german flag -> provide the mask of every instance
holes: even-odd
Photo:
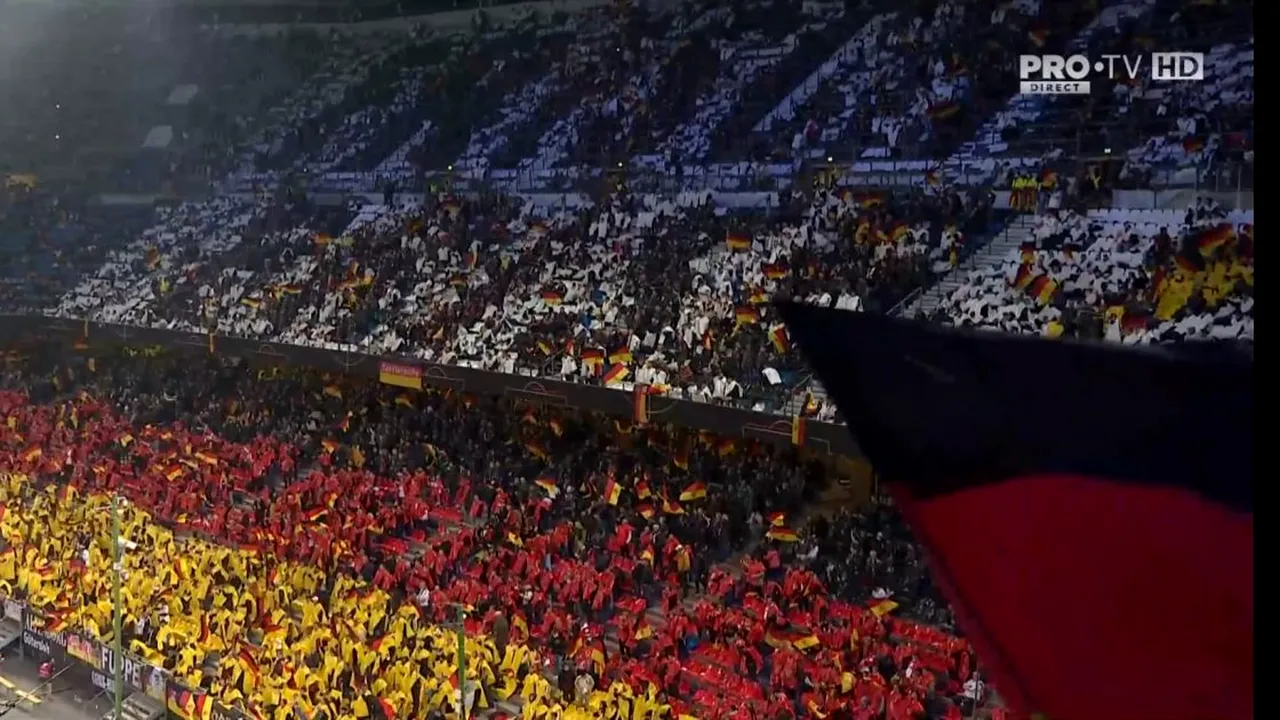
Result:
[[[755,324],[760,322],[761,314],[757,308],[749,306],[739,306],[735,311],[735,316],[736,322],[740,325]]]
[[[321,447],[327,454],[331,454],[337,450],[340,445],[336,440],[330,439],[325,439],[321,441]]]
[[[651,519],[656,515],[653,505],[648,503],[640,503],[636,508],[639,514],[646,519]]]
[[[784,355],[790,352],[791,346],[790,340],[786,330],[785,325],[779,324],[770,329],[768,334],[770,341],[777,352]]]
[[[689,502],[705,498],[707,493],[707,487],[705,483],[699,481],[691,484],[682,491],[678,499],[682,502]]]
[[[792,417],[791,430],[791,440],[793,445],[798,446],[802,446],[805,444],[807,431],[807,419],[802,415],[796,415]]]
[[[611,364],[626,364],[632,362],[632,354],[628,346],[622,346],[608,353],[608,359]]]
[[[216,466],[220,463],[219,458],[211,454],[202,451],[198,451],[193,455],[196,459],[208,465]]]
[[[877,617],[883,617],[899,607],[899,603],[892,600],[880,600],[872,603],[869,608],[871,613]]]
[[[549,460],[550,456],[544,446],[535,441],[530,441],[525,443],[526,450],[532,455],[544,461]]]
[[[671,501],[665,497],[662,497],[662,509],[664,513],[674,515],[681,515],[686,514],[684,510],[677,502]]]
[[[776,280],[787,276],[789,271],[786,265],[781,263],[771,263],[762,265],[762,273],[767,279]]]
[[[604,374],[604,381],[605,385],[610,385],[623,382],[629,374],[627,367],[621,364],[615,364]]]
[[[583,351],[581,360],[586,365],[590,367],[598,367],[603,365],[605,361],[605,354],[602,349],[594,348],[588,348]]]
[[[766,515],[766,521],[769,523],[770,527],[784,527],[786,523],[786,513],[781,511],[775,511]]]
[[[641,479],[636,482],[635,486],[635,490],[638,498],[642,500],[650,498],[652,494],[648,481],[645,479]]]
[[[780,542],[796,542],[800,539],[795,531],[785,526],[774,526],[767,531],[766,535],[769,539]]]
[[[760,305],[769,302],[770,296],[764,290],[758,289],[754,289],[748,293],[748,303],[752,305]]]
[[[542,476],[535,480],[535,484],[546,492],[549,497],[554,498],[558,496],[559,492],[556,482],[551,478],[547,476]]]
[[[689,455],[687,450],[682,450],[672,454],[672,463],[678,468],[687,472],[689,468]]]
[[[244,667],[246,671],[252,674],[256,678],[261,677],[261,671],[258,662],[251,649],[242,645],[238,654],[238,659]]]
[[[1006,702],[1021,716],[1038,712],[1053,718],[1151,718],[1243,720],[1254,717],[1253,369],[1251,356],[1220,346],[1203,350],[1134,348],[967,331],[785,302],[778,306],[791,331],[912,529],[928,550],[935,578]],[[1053,410],[1027,422],[1026,388],[1037,387],[1036,404]],[[1029,563],[1043,570],[1028,576]]]
[[[821,642],[817,635],[810,632],[806,633],[800,634],[792,641],[792,645],[795,649],[803,651],[819,646]]]
[[[559,291],[549,288],[542,290],[540,296],[543,302],[549,305],[556,306],[560,305],[563,301],[563,295]]]
[[[1037,246],[1035,241],[1026,241],[1020,244],[1020,260],[1023,265],[1034,263],[1036,259]]]
[[[621,493],[621,487],[612,476],[606,483],[604,491],[604,500],[610,505],[616,506],[619,501]]]
[[[1047,274],[1041,274],[1032,279],[1026,288],[1026,293],[1036,300],[1041,304],[1048,304],[1052,299],[1053,295],[1057,289],[1057,282]]]
[[[1232,224],[1220,224],[1215,227],[1201,232],[1196,238],[1195,243],[1201,255],[1206,258],[1210,257],[1221,247],[1229,243],[1236,236]]]
[[[741,233],[729,232],[726,237],[726,244],[729,250],[734,251],[746,251],[751,249],[751,240],[749,236]]]

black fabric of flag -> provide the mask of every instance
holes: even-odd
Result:
[[[856,313],[786,303],[779,307],[795,339],[929,554],[936,575],[1002,696],[1020,712],[1041,712],[1055,720],[1233,720],[1253,717],[1252,358],[1222,346],[1196,346],[1168,351],[969,332]]]

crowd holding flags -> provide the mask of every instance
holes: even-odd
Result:
[[[129,639],[134,654],[163,663],[178,681],[197,688],[210,667],[217,682],[205,684],[213,701],[268,718],[301,706],[311,720],[405,719],[451,703],[455,692],[454,634],[441,628],[454,606],[471,607],[466,622],[467,684],[476,686],[475,708],[519,697],[528,716],[729,719],[742,691],[701,661],[678,662],[672,648],[697,627],[718,628],[727,621],[762,628],[777,612],[760,609],[816,593],[811,575],[791,569],[767,584],[755,557],[744,560],[744,576],[737,581],[712,571],[717,591],[746,598],[746,610],[697,614],[669,606],[664,627],[645,621],[648,604],[626,573],[642,564],[656,578],[708,577],[704,546],[656,535],[648,522],[665,516],[664,525],[697,521],[715,503],[715,486],[693,474],[726,459],[759,457],[759,443],[703,435],[670,436],[664,427],[618,422],[618,442],[647,444],[671,460],[643,472],[603,471],[586,479],[562,476],[553,462],[553,439],[581,433],[541,408],[516,414],[518,435],[509,442],[543,465],[513,522],[514,500],[502,493],[483,501],[463,487],[450,491],[428,470],[388,479],[368,471],[357,428],[364,419],[350,409],[362,391],[333,377],[316,382],[305,395],[331,407],[330,438],[315,444],[317,469],[293,476],[287,489],[271,493],[259,484],[270,467],[290,474],[303,459],[294,448],[267,436],[240,444],[178,426],[132,426],[90,395],[34,406],[22,395],[0,391],[0,467],[16,467],[31,479],[9,485],[0,501],[11,510],[0,528],[8,545],[30,549],[0,557],[0,580],[65,625],[101,639],[108,633],[102,512],[94,512],[111,493],[122,493],[133,502],[125,514],[125,535],[139,546],[129,561],[127,628],[160,607],[171,619]],[[583,706],[569,705],[541,671],[545,660],[517,641],[500,648],[485,638],[500,611],[519,637],[535,639],[544,648],[549,632],[567,632],[576,649],[570,659],[605,675]],[[604,570],[562,553],[576,531],[549,511],[586,488],[600,512],[617,513]],[[828,665],[826,633],[849,637],[852,619],[870,637],[868,610],[848,607],[834,615],[809,618],[788,649]],[[376,403],[386,412],[416,415],[436,393],[410,393],[380,384]],[[613,627],[626,652],[609,651],[596,623],[577,624],[574,605],[614,609]],[[836,680],[824,680],[805,700],[826,713],[859,697]],[[82,575],[63,569],[68,549],[88,545],[92,549]],[[204,695],[171,698],[182,717],[200,717]],[[496,526],[481,530],[454,523],[464,515],[496,519]],[[768,516],[775,540],[794,533],[776,512]],[[705,655],[760,652],[752,645],[734,649],[708,647]],[[398,559],[412,541],[422,559],[412,565]],[[225,408],[230,418],[245,412],[235,400]],[[404,491],[400,502],[383,503],[386,493]],[[429,588],[430,603],[410,602]],[[773,700],[762,699],[758,710],[771,712]]]

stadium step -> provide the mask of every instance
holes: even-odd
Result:
[[[131,693],[122,703],[121,713],[123,720],[157,720],[165,714],[165,707],[158,701],[148,696],[144,693]],[[113,708],[102,716],[102,720],[112,720],[116,716]]]
[[[6,618],[0,622],[0,653],[20,640],[22,629],[19,622],[11,619]]]

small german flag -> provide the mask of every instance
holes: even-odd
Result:
[[[770,529],[766,534],[769,539],[780,542],[796,542],[800,539],[795,531],[784,526],[777,526]]]
[[[559,492],[558,486],[554,480],[547,476],[542,476],[535,480],[535,484],[546,492],[549,497],[554,498],[558,496]]]
[[[877,617],[882,617],[890,613],[894,610],[899,607],[898,603],[892,600],[880,600],[871,605],[870,609],[871,613]]]
[[[726,244],[729,250],[737,252],[750,250],[751,246],[751,240],[747,235],[740,233],[732,232],[727,234],[726,239]]]
[[[691,484],[684,489],[679,496],[679,500],[683,502],[688,502],[705,498],[707,493],[707,487],[705,483],[699,481]]]
[[[655,511],[653,505],[648,503],[639,504],[636,509],[639,514],[646,519],[652,519],[655,515]]]
[[[791,348],[791,344],[785,325],[779,324],[770,329],[769,334],[769,338],[776,351],[780,354],[788,354]]]
[[[762,271],[765,277],[771,280],[779,279],[787,276],[789,271],[786,265],[781,263],[770,263],[762,266]]]
[[[619,501],[621,493],[621,487],[614,478],[610,478],[607,482],[604,491],[604,499],[609,505],[616,506]]]
[[[563,301],[563,295],[559,291],[552,289],[544,289],[541,293],[541,299],[549,305],[556,306],[560,305]]]
[[[614,364],[604,376],[604,384],[609,385],[619,383],[624,381],[629,374],[629,370],[623,364]]]
[[[757,308],[748,306],[740,306],[735,311],[735,316],[736,320],[739,325],[752,324],[760,323],[761,313]]]
[[[633,357],[629,347],[623,346],[610,352],[608,358],[609,362],[613,364],[624,364],[632,362]]]

